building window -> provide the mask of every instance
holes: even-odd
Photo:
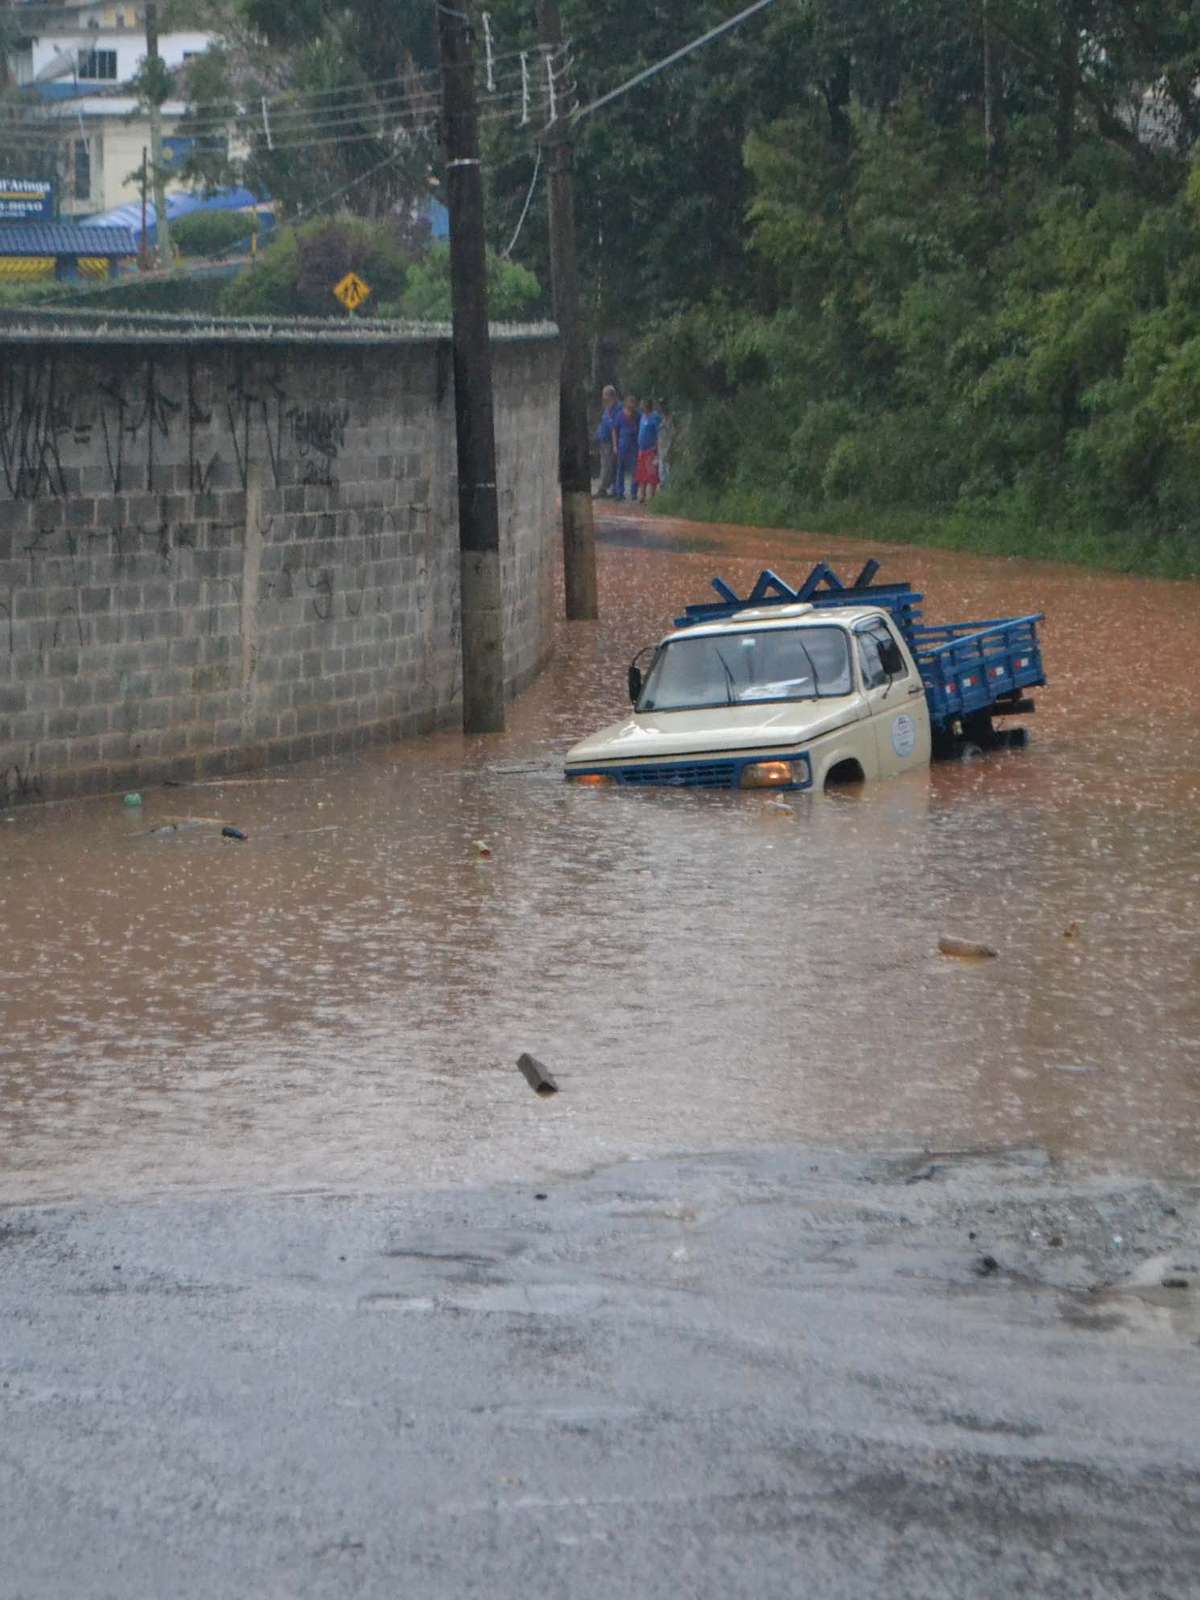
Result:
[[[87,140],[75,140],[74,145],[73,182],[74,199],[88,202],[91,198],[91,158],[90,145]]]
[[[78,63],[77,74],[80,80],[97,81],[117,81],[117,53],[115,49],[81,49],[78,54]]]

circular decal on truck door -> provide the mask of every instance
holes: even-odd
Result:
[[[894,720],[891,727],[891,741],[897,757],[904,758],[911,756],[915,748],[917,731],[914,719],[906,714],[900,714]]]

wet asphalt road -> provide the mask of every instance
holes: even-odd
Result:
[[[1157,1596],[1194,1596],[1200,1561],[1200,1200],[1194,1188],[1061,1175],[1040,1157],[877,1157],[791,1150],[632,1163],[556,1184],[372,1197],[328,1193],[203,1196],[0,1211],[0,1592],[6,1600],[211,1600],[215,1597],[688,1596]]]

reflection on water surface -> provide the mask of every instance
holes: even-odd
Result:
[[[976,1144],[1035,1140],[1087,1164],[1192,1173],[1200,1169],[1200,710],[1197,587],[895,548],[881,576],[913,579],[931,621],[1044,609],[1049,687],[1039,693],[1032,747],[835,798],[796,796],[789,812],[762,796],[700,792],[581,790],[561,783],[558,760],[571,741],[623,713],[625,665],[717,571],[742,584],[768,563],[794,579],[817,557],[856,571],[867,551],[854,543],[615,519],[601,553],[602,623],[564,625],[555,664],[513,710],[505,737],[443,736],[223,787],[150,790],[140,813],[113,799],[22,811],[0,826],[5,1050],[0,1066],[0,1200],[193,1184],[380,1187],[526,1176],[643,1152],[763,1142]],[[530,1094],[513,1063],[526,1048],[552,1066],[564,1092],[547,1102]],[[936,955],[941,933],[993,943],[1001,959],[968,966]],[[219,822],[242,826],[250,843],[221,840]],[[195,817],[201,823],[164,835],[146,831]]]

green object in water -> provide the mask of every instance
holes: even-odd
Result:
[[[141,794],[134,792],[129,792],[124,797],[124,804],[128,807],[140,807],[143,803]]]

